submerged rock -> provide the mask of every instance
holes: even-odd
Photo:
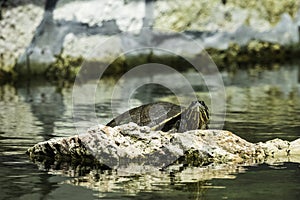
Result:
[[[114,169],[141,170],[156,168],[161,169],[174,164],[183,163],[190,165],[202,166],[211,163],[241,164],[246,163],[257,163],[270,162],[270,163],[287,161],[300,162],[300,139],[290,142],[278,139],[254,144],[247,141],[228,131],[222,130],[194,130],[182,133],[168,133],[160,131],[151,131],[149,127],[141,127],[133,123],[118,126],[113,128],[101,125],[89,129],[86,133],[66,138],[59,138],[39,143],[28,149],[27,152],[32,160],[41,162],[43,160],[51,160],[59,163],[63,161],[80,163],[84,165],[91,165],[98,164],[107,166]]]

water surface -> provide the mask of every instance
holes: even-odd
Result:
[[[201,174],[201,168],[184,169],[184,177],[165,172],[135,176],[117,176],[115,171],[90,171],[72,174],[72,169],[68,176],[40,170],[35,164],[31,163],[24,153],[28,147],[51,138],[74,135],[76,131],[73,123],[72,110],[72,88],[59,88],[43,80],[38,80],[18,84],[17,86],[5,85],[0,87],[0,199],[61,199],[65,198],[76,199],[127,199],[131,198],[140,199],[279,199],[298,199],[300,195],[300,172],[299,163],[282,163],[274,166],[265,164],[251,167],[246,167],[233,171],[229,174],[220,174],[219,178],[201,180],[196,178]],[[240,70],[236,72],[221,72],[226,88],[227,115],[224,128],[252,142],[266,141],[277,137],[283,139],[291,141],[300,137],[300,78],[299,65],[293,66],[282,66],[275,69],[263,70]],[[129,103],[131,107],[159,100],[165,100],[172,101],[176,100],[172,92],[163,86],[152,84],[138,88],[132,95]],[[115,115],[111,111],[111,97],[116,79],[101,80],[96,96],[96,110],[99,123],[105,124]],[[199,97],[205,100],[210,108],[209,94],[203,80],[196,80],[197,74],[191,71],[184,74],[191,82]],[[115,112],[120,113],[128,108],[128,104],[125,104],[120,94],[114,97]],[[82,112],[82,120],[91,116],[93,112],[92,107],[83,103],[78,109]],[[138,77],[131,82],[139,81]],[[88,87],[88,83],[81,88]]]

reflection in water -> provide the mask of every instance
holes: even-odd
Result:
[[[228,198],[249,199],[271,197],[282,199],[283,195],[289,199],[296,199],[299,195],[299,164],[286,163],[281,166],[272,166],[262,165],[254,167],[225,169],[218,174],[213,170],[221,167],[215,166],[210,168],[210,173],[204,173],[202,168],[181,166],[180,170],[160,171],[156,173],[136,176],[132,175],[120,174],[116,171],[88,169],[78,171],[77,167],[70,168],[65,166],[64,170],[51,170],[50,174],[46,172],[38,170],[36,166],[30,162],[24,153],[26,149],[36,143],[50,138],[73,135],[76,131],[73,125],[72,112],[72,88],[63,88],[59,90],[55,87],[47,83],[36,82],[17,86],[5,85],[0,87],[0,199],[60,199],[64,198],[81,199],[108,198],[117,199],[121,198],[152,199],[156,198],[169,199],[213,199]],[[300,105],[299,66],[286,66],[276,69],[256,72],[244,70],[240,70],[236,72],[223,72],[222,75],[226,86],[227,100],[227,114],[225,128],[252,142],[263,141],[277,137],[289,140],[299,138]],[[116,80],[101,80],[96,95],[96,110],[99,123],[105,124],[112,118],[110,97],[113,92]],[[145,85],[134,92],[129,106],[135,106],[153,101],[163,100],[177,101],[170,90],[157,85]],[[189,72],[184,74],[197,92],[197,96],[210,104],[210,97],[203,81],[198,79],[194,72]],[[93,111],[94,106],[84,105],[84,100],[79,109],[82,113],[83,119],[89,119]],[[117,111],[121,113],[129,108],[123,104],[122,95],[113,100],[118,107]],[[211,180],[210,174],[214,174],[215,179]],[[131,83],[140,81],[136,77]],[[172,82],[172,76],[166,78]],[[65,176],[56,176],[56,172]],[[275,192],[273,188],[277,188]]]
[[[41,130],[40,135],[46,140],[53,138],[54,129],[56,121],[61,121],[61,118],[64,112],[63,96],[59,90],[52,86],[48,83],[43,81],[36,81],[34,82],[28,82],[25,86],[19,86],[17,90],[19,96],[25,99],[25,100],[30,106],[32,114],[37,118],[37,121],[41,122],[40,127],[41,125]]]
[[[241,71],[230,78],[224,79],[227,85],[226,89],[227,99],[227,107],[228,111],[225,125],[225,129],[231,130],[244,138],[252,142],[265,141],[277,137],[288,140],[293,140],[299,137],[300,123],[296,123],[300,121],[300,98],[300,86],[297,75],[299,70],[298,66],[281,69],[270,71],[264,71],[253,77],[249,76],[246,71]]]
[[[215,179],[210,182],[216,186],[220,186],[220,188],[216,187],[213,189],[207,191],[206,195],[207,199],[220,199],[220,197],[227,199],[272,199],[276,200],[287,199],[299,199],[300,191],[300,178],[299,180],[300,172],[299,163],[287,163],[275,166],[262,165],[248,168],[246,173],[237,174],[235,179],[229,180],[219,179]]]

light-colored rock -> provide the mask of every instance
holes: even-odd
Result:
[[[117,36],[107,36],[103,35],[85,36],[81,35],[77,36],[70,32],[65,38],[63,46],[63,51],[62,55],[65,56],[79,57],[81,56],[87,60],[91,61],[95,60],[99,60],[99,54],[101,62],[109,63],[113,62],[116,58],[120,56],[122,52],[122,43],[121,39]]]
[[[1,11],[3,15],[2,18],[3,18],[0,22],[0,69],[8,72],[12,70],[16,63],[18,58],[23,54],[30,43],[35,33],[35,31],[42,19],[44,11],[43,8],[34,4],[26,4],[24,5],[18,6],[11,8],[8,10],[3,9]]]
[[[219,0],[201,1],[187,0],[183,2],[179,0],[175,0],[173,1],[157,1],[155,5],[155,27],[160,28],[164,28],[179,31],[191,30],[206,31],[234,32],[242,25],[247,25],[253,30],[261,32],[270,30],[274,24],[278,23],[282,14],[288,12],[291,16],[296,16],[296,13],[299,8],[299,2],[295,1],[280,1],[266,0],[258,2],[252,0],[245,2],[235,0],[229,1],[223,6]],[[288,6],[289,10],[286,9]]]
[[[298,140],[295,140],[289,143],[290,144],[289,148],[289,152],[287,152],[291,155],[299,156],[300,154],[300,139],[296,139]]]
[[[21,66],[16,70],[21,74],[43,74],[47,69],[48,65],[56,61],[59,54],[60,58],[77,57],[83,57],[83,59],[108,63],[118,55],[129,50],[132,55],[150,54],[160,56],[158,51],[149,53],[149,49],[143,47],[165,48],[168,52],[172,46],[172,53],[192,57],[196,56],[205,48],[214,48],[226,51],[232,42],[240,46],[245,46],[252,40],[259,40],[284,45],[291,45],[299,42],[299,33],[298,29],[299,23],[299,2],[295,0],[281,1],[266,0],[258,3],[252,0],[247,3],[239,1],[231,1],[224,5],[219,0],[203,1],[199,2],[194,0],[176,1],[160,0],[156,1],[130,0],[99,1],[95,0],[89,1],[77,1],[59,0],[55,8],[44,11],[42,6],[34,6],[37,4],[25,4],[7,9],[3,11],[3,18],[0,22],[0,56],[0,70],[9,71],[17,64]],[[182,33],[193,40],[202,47],[197,49],[191,42],[179,37],[171,31]],[[114,39],[108,41],[111,45],[104,45],[106,38],[113,35]],[[28,63],[30,70],[25,67]],[[144,27],[151,27],[145,31]],[[95,48],[99,43],[101,47]],[[89,53],[95,51],[95,54]]]
[[[283,14],[280,19],[280,20],[276,26],[262,32],[257,32],[255,38],[262,41],[265,41],[273,43],[277,43],[283,45],[287,44],[291,44],[299,42],[299,34],[297,22],[296,22],[292,19],[290,15],[286,14]]]
[[[145,1],[125,1],[121,0],[109,1],[100,1],[96,0],[88,1],[68,1],[60,0],[54,12],[54,19],[57,20],[75,21],[87,24],[90,26],[102,26],[104,22],[114,20],[121,31],[128,31],[139,32],[143,25],[143,20],[145,16]]]
[[[278,139],[253,144],[228,131],[220,130],[196,130],[183,133],[166,133],[158,131],[154,132],[148,127],[138,127],[134,122],[114,128],[101,125],[91,128],[84,134],[67,138],[59,138],[39,143],[28,150],[30,156],[36,163],[41,170],[46,170],[50,173],[73,177],[61,183],[79,185],[97,191],[113,192],[116,188],[121,187],[128,193],[135,194],[147,190],[158,190],[160,185],[198,183],[200,188],[204,189],[211,186],[205,184],[205,181],[217,178],[222,179],[235,179],[237,173],[243,173],[247,170],[246,166],[253,166],[264,163],[279,167],[283,162],[293,162],[300,163],[300,139],[290,142]],[[114,169],[101,171],[108,166]]]
[[[162,168],[178,161],[179,157],[192,165],[195,163],[201,164],[216,163],[224,163],[229,164],[236,163],[259,163],[266,162],[273,163],[277,162],[288,161],[291,156],[299,156],[299,140],[290,143],[279,139],[276,139],[262,143],[252,144],[228,131],[220,130],[195,130],[182,133],[169,133],[158,131],[152,131],[147,127],[140,127],[133,123],[123,125],[113,128],[101,125],[91,128],[84,134],[67,138],[62,138],[54,139],[39,143],[27,150],[32,160],[43,156],[55,160],[68,160],[73,159],[83,161],[88,160],[108,166],[111,168],[120,168],[127,169],[132,163],[137,166]]]

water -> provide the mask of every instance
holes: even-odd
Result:
[[[37,80],[13,86],[5,85],[0,87],[0,199],[123,199],[225,199],[299,199],[300,193],[300,170],[299,163],[282,163],[275,165],[264,164],[256,166],[235,168],[228,170],[216,172],[213,178],[203,177],[205,173],[198,167],[184,169],[181,173],[174,174],[163,172],[135,176],[121,175],[113,171],[67,169],[63,172],[58,170],[51,171],[39,170],[37,166],[29,161],[28,157],[24,153],[28,147],[51,138],[74,135],[76,131],[73,123],[72,112],[72,88],[58,88],[42,80]],[[252,142],[264,141],[278,137],[290,141],[300,137],[300,69],[298,65],[278,67],[274,69],[264,70],[240,70],[236,72],[221,72],[226,88],[227,115],[224,128],[231,131]],[[113,102],[116,107],[114,112],[119,113],[131,107],[150,102],[160,100],[177,101],[171,90],[159,85],[147,85],[136,90],[131,96],[131,101],[123,103],[122,94],[114,97]],[[114,115],[110,109],[110,97],[113,92],[115,80],[111,79],[101,80],[96,96],[96,110],[99,123],[107,123]],[[205,100],[210,107],[209,95],[203,81],[198,80],[196,72],[189,72],[184,74],[191,82],[199,97]],[[83,104],[77,108],[82,115],[76,117],[86,120],[92,116],[93,106]],[[81,87],[85,90],[90,86],[86,84]]]

